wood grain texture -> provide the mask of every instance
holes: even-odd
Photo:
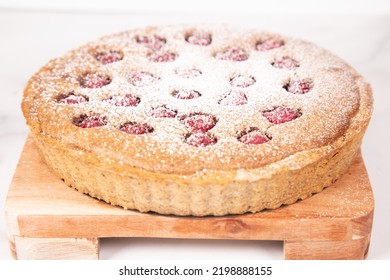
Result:
[[[227,239],[265,240],[285,240],[285,257],[289,259],[315,259],[364,258],[369,244],[374,207],[374,199],[366,170],[360,154],[347,173],[333,185],[320,193],[297,203],[273,210],[269,210],[254,214],[235,215],[220,217],[187,217],[165,216],[151,213],[147,214],[115,207],[82,194],[68,187],[50,172],[40,157],[33,141],[28,138],[16,170],[6,201],[6,217],[10,244],[16,244],[14,240],[19,239],[19,246],[15,246],[16,254],[19,259],[19,251],[24,246],[20,241],[20,237],[34,240],[57,238],[63,240],[87,239],[94,240],[103,237],[155,237],[178,238]],[[360,252],[348,254],[349,249]]]
[[[56,260],[60,259],[65,260],[94,260],[98,259],[99,253],[99,243],[97,238],[91,239],[81,238],[83,239],[73,238],[40,238],[20,237],[16,237],[15,240],[17,256],[17,259],[24,260]]]
[[[285,259],[289,259],[293,260],[300,259],[300,260],[307,259],[307,260],[314,259],[335,259],[342,260],[340,259],[359,260],[367,258],[370,240],[370,235],[368,235],[359,239],[351,240],[346,240],[338,241],[340,240],[312,241],[284,241],[284,255]]]

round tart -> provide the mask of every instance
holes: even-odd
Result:
[[[372,95],[370,86],[357,72],[341,59],[309,42],[261,31],[219,26],[200,25],[151,27],[111,35],[92,42],[51,61],[32,77],[25,88],[22,109],[34,139],[48,165],[68,185],[91,196],[124,208],[168,214],[198,216],[236,214],[271,209],[306,198],[332,184],[349,168],[359,150],[362,139],[372,113]]]

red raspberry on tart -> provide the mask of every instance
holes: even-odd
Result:
[[[248,54],[244,49],[235,47],[234,47],[223,50],[215,54],[215,57],[220,60],[234,61],[238,62],[240,61],[244,61],[248,59]]]
[[[193,90],[180,89],[178,90],[173,91],[172,95],[176,98],[179,99],[187,99],[185,100],[199,98],[201,95],[199,91]]]
[[[107,75],[98,73],[94,72],[96,73],[87,73],[82,76],[80,81],[80,85],[85,88],[100,88],[105,86],[111,83],[111,77],[110,77]]]
[[[129,134],[139,135],[149,133],[153,131],[153,128],[146,124],[140,123],[129,122],[121,126],[120,129],[122,131]]]
[[[140,98],[132,94],[123,94],[125,95],[121,95],[110,97],[112,98],[107,99],[107,102],[111,104],[116,106],[129,107],[133,107],[137,106],[140,102]]]
[[[195,131],[205,133],[211,129],[217,124],[217,120],[214,116],[206,114],[197,113],[189,116],[184,117],[182,121],[186,127],[188,129],[191,131]]]
[[[154,50],[158,50],[162,48],[166,43],[166,39],[160,37],[156,35],[137,35],[135,38],[136,42],[146,47],[147,48]]]
[[[88,98],[84,96],[80,95],[76,95],[72,92],[69,92],[71,93],[64,95],[65,94],[61,94],[57,99],[57,102],[61,104],[78,104],[89,101],[88,100]]]
[[[273,109],[272,110],[263,112],[263,116],[267,118],[268,121],[274,124],[280,124],[294,120],[300,116],[301,115],[299,111],[286,107],[277,107]]]
[[[134,86],[139,87],[148,86],[153,84],[158,81],[158,78],[154,75],[153,74],[146,71],[140,70],[137,70],[130,72],[128,79],[129,83]]]
[[[195,31],[188,35],[186,39],[190,44],[202,46],[206,46],[210,45],[212,41],[212,37],[210,33],[203,31]]]
[[[102,63],[103,64],[108,64],[113,63],[119,61],[123,59],[123,55],[122,52],[114,50],[103,50],[98,52],[97,52],[95,56],[96,60]]]
[[[194,132],[187,136],[186,140],[185,141],[187,144],[196,147],[205,147],[210,145],[214,145],[217,141],[217,139],[211,135],[206,133],[196,132]]]
[[[256,45],[256,50],[261,51],[267,51],[279,48],[284,45],[284,41],[280,39],[276,39],[270,38],[271,39],[267,39],[259,41]]]
[[[239,135],[238,140],[243,143],[246,144],[252,144],[256,145],[265,143],[269,141],[270,140],[268,136],[263,132],[255,128],[252,128],[248,131],[244,132]]]

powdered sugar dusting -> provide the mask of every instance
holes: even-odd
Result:
[[[29,124],[41,133],[63,142],[90,150],[98,151],[101,157],[133,166],[164,172],[194,172],[205,169],[255,168],[285,158],[302,150],[322,147],[343,134],[348,127],[350,118],[355,114],[359,106],[359,91],[355,84],[356,73],[340,59],[310,43],[299,40],[256,30],[244,30],[222,26],[201,26],[170,26],[139,29],[108,36],[84,46],[48,63],[30,82],[23,101],[30,105]],[[276,108],[289,108],[288,121],[276,124],[268,120],[264,113]],[[240,142],[238,134],[243,131],[249,132]]]

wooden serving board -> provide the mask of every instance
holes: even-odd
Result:
[[[369,180],[361,155],[356,160],[347,173],[332,186],[306,200],[274,210],[264,211],[254,214],[235,215],[220,217],[182,217],[140,213],[115,207],[82,194],[67,186],[50,171],[42,160],[32,139],[27,138],[8,193],[6,204],[6,219],[11,252],[15,259],[99,259],[99,238],[108,237],[146,237],[255,240],[284,240],[284,255],[286,259],[363,259],[367,256],[370,240],[374,207],[374,199]]]

